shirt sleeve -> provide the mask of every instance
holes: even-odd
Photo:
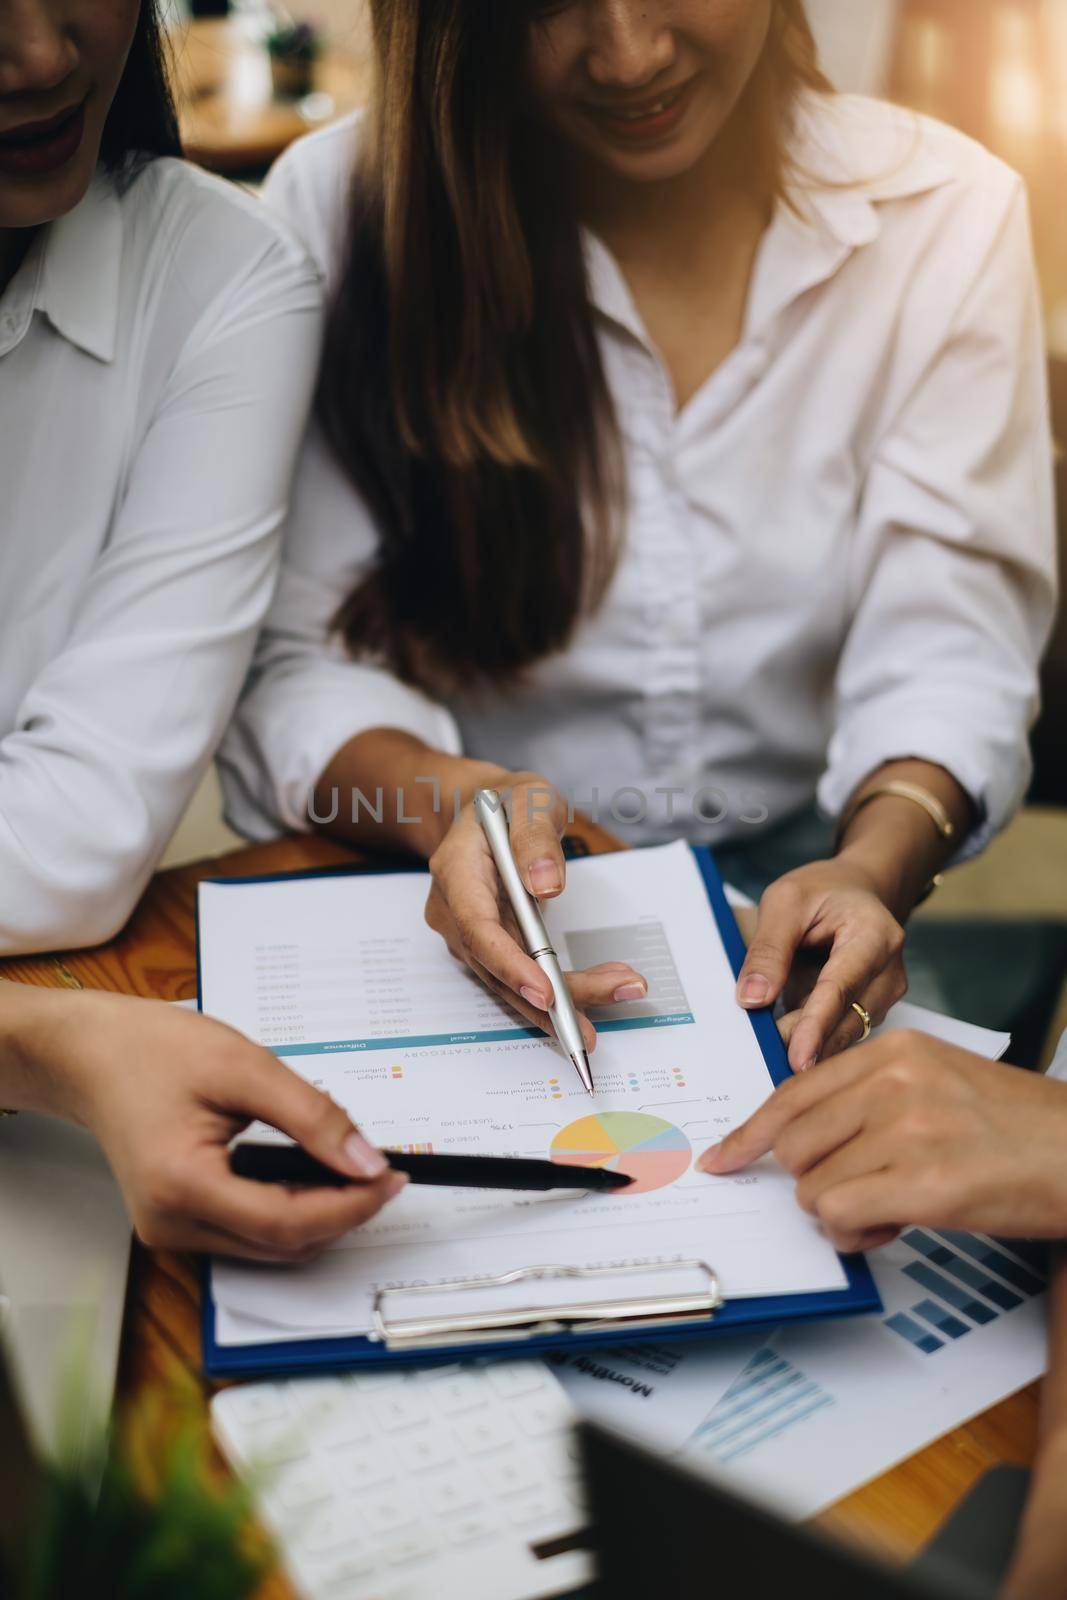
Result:
[[[0,744],[0,955],[97,944],[125,923],[215,751],[240,690],[277,575],[281,523],[310,400],[321,331],[321,288],[307,257],[272,228],[256,229],[256,249],[244,251],[243,272],[198,309],[133,446],[110,534],[87,583],[63,649],[51,660],[25,695],[12,732]]]
[[[281,578],[256,654],[253,671],[218,759],[228,822],[245,837],[263,841],[282,830],[309,831],[314,787],[336,754],[357,735],[372,728],[387,727],[408,732],[432,747],[457,755],[461,748],[458,727],[447,709],[378,666],[351,660],[332,623],[341,601],[376,557],[378,533],[367,509],[334,460],[316,424],[306,440],[296,479]]]
[[[987,253],[976,266],[945,336],[875,451],[861,503],[850,582],[853,616],[837,671],[835,725],[818,800],[829,815],[839,816],[858,785],[884,762],[917,757],[945,767],[974,801],[979,820],[962,853],[974,854],[1009,820],[1025,795],[1031,770],[1027,736],[1038,706],[1038,668],[1055,610],[1056,582],[1051,438],[1040,305],[1034,273],[1025,190],[1015,181]]]

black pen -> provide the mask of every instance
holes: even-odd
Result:
[[[568,1165],[535,1159],[452,1154],[409,1154],[387,1150],[382,1151],[391,1169],[406,1173],[415,1184],[489,1189],[542,1191],[565,1189],[607,1192],[624,1189],[634,1181],[629,1175],[605,1169]],[[230,1165],[234,1175],[262,1182],[342,1187],[358,1181],[318,1161],[298,1146],[247,1141],[236,1144],[230,1151]]]

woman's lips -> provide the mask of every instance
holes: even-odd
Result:
[[[614,107],[586,103],[583,109],[601,131],[605,132],[616,142],[630,146],[659,143],[671,136],[681,121],[688,106],[693,83],[692,79],[686,83],[639,104]]]
[[[57,170],[69,162],[79,150],[84,135],[85,101],[77,106],[44,121],[27,123],[0,135],[0,173],[15,177],[44,175]]]

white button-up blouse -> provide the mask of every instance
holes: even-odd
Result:
[[[0,955],[94,943],[124,923],[211,757],[233,709],[276,580],[282,522],[314,377],[321,322],[321,286],[302,248],[253,198],[176,160],[153,161],[121,196],[100,176],[76,210],[41,232],[0,300]]]
[[[521,690],[432,703],[372,663],[348,661],[329,625],[340,599],[375,555],[376,528],[312,429],[298,474],[281,585],[223,761],[231,820],[252,838],[306,825],[310,790],[334,754],[361,729],[394,725],[446,748],[540,772],[634,843],[680,835],[715,842],[745,837],[747,823],[785,818],[814,800],[836,815],[864,776],[892,757],[919,756],[947,767],[976,802],[982,820],[971,849],[1009,817],[1028,781],[1027,729],[1036,705],[1037,666],[1055,604],[1051,459],[1042,335],[1023,184],[1007,167],[955,131],[869,99],[807,96],[795,119],[793,207],[781,203],[761,244],[739,345],[679,413],[667,372],[613,258],[594,238],[587,247],[602,355],[623,439],[628,488],[625,551],[610,593],[565,651],[539,664]],[[266,197],[299,231],[330,281],[338,274],[357,121],[305,137],[274,168]]]

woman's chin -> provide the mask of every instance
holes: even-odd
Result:
[[[95,163],[79,153],[79,157],[54,172],[23,177],[0,173],[0,229],[29,229],[44,226],[71,212],[85,196],[94,175]]]
[[[596,129],[583,130],[578,138],[568,129],[570,143],[579,145],[602,171],[610,172],[615,178],[638,184],[660,184],[678,180],[698,167],[706,158],[719,130],[718,124],[709,132],[705,125],[694,126],[692,121],[668,139],[629,144],[597,133]]]

